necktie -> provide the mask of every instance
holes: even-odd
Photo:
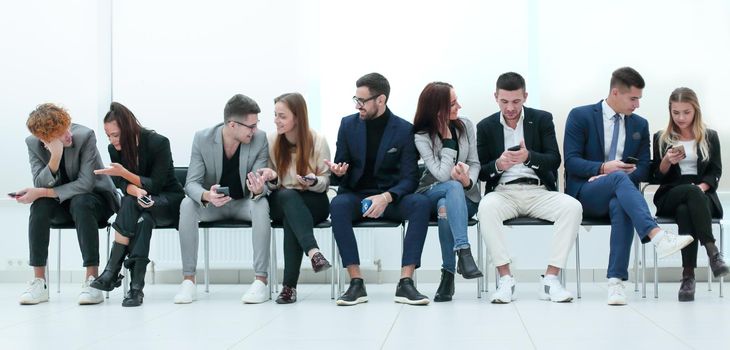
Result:
[[[614,123],[613,128],[613,132],[609,151],[607,161],[615,160],[617,151],[617,146],[619,133],[620,121],[620,116],[616,113],[612,118]]]

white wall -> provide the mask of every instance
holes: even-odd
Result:
[[[188,165],[192,133],[220,122],[225,101],[235,93],[244,93],[257,100],[261,108],[261,128],[273,131],[273,98],[284,92],[299,91],[307,98],[312,126],[325,133],[333,151],[340,117],[356,112],[351,101],[357,77],[376,70],[391,80],[391,110],[411,121],[420,90],[431,80],[452,82],[463,106],[462,114],[477,122],[498,109],[492,98],[496,76],[507,71],[519,71],[527,80],[530,106],[553,112],[560,143],[568,110],[578,105],[594,103],[606,96],[611,71],[627,64],[640,71],[648,83],[638,112],[650,121],[652,132],[667,124],[666,99],[673,88],[686,85],[698,91],[708,125],[730,136],[730,124],[722,123],[724,98],[730,91],[726,84],[730,74],[725,65],[730,59],[730,3],[718,0],[649,2],[625,1],[549,1],[526,0],[495,2],[459,0],[447,3],[432,0],[416,2],[293,1],[262,2],[225,0],[209,1],[63,1],[41,0],[30,2],[3,2],[0,6],[0,118],[5,135],[0,141],[5,153],[0,159],[0,180],[9,192],[31,183],[23,138],[28,134],[23,124],[29,111],[42,102],[58,102],[67,107],[76,121],[97,129],[100,150],[106,159],[106,142],[100,122],[111,98],[130,107],[144,125],[170,137],[176,165]],[[7,260],[27,259],[27,207],[0,200],[0,221],[11,222],[5,243],[0,248],[0,270],[9,268]],[[540,268],[544,261],[542,250],[550,230],[538,230],[540,234],[526,238],[527,229],[512,237],[519,268]],[[585,267],[605,267],[607,231],[595,230],[587,235]],[[383,259],[385,268],[397,269],[399,243],[392,237],[376,237],[376,256]],[[64,237],[64,269],[77,269],[79,260],[74,236]],[[424,256],[424,266],[436,269],[439,263],[437,241],[431,233]],[[724,137],[722,146],[730,147],[730,137]]]

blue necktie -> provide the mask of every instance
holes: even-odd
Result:
[[[619,133],[620,121],[620,117],[617,113],[612,118],[614,122],[613,128],[613,132],[607,161],[615,160],[617,151],[617,146]]]

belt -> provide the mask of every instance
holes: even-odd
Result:
[[[505,183],[505,185],[522,184],[536,185],[540,185],[540,180],[532,178],[524,177],[522,177]]]

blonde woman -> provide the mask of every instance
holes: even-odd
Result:
[[[653,157],[654,175],[660,184],[654,198],[658,216],[676,218],[680,234],[691,235],[696,239],[681,250],[682,256],[683,275],[678,296],[679,301],[694,301],[695,285],[694,269],[696,266],[698,241],[706,248],[712,272],[715,277],[728,275],[728,268],[723,260],[712,233],[711,224],[712,218],[721,218],[724,213],[716,192],[722,171],[720,145],[717,133],[704,125],[698,99],[694,91],[685,87],[674,89],[669,99],[670,118],[667,127],[653,135]]]

